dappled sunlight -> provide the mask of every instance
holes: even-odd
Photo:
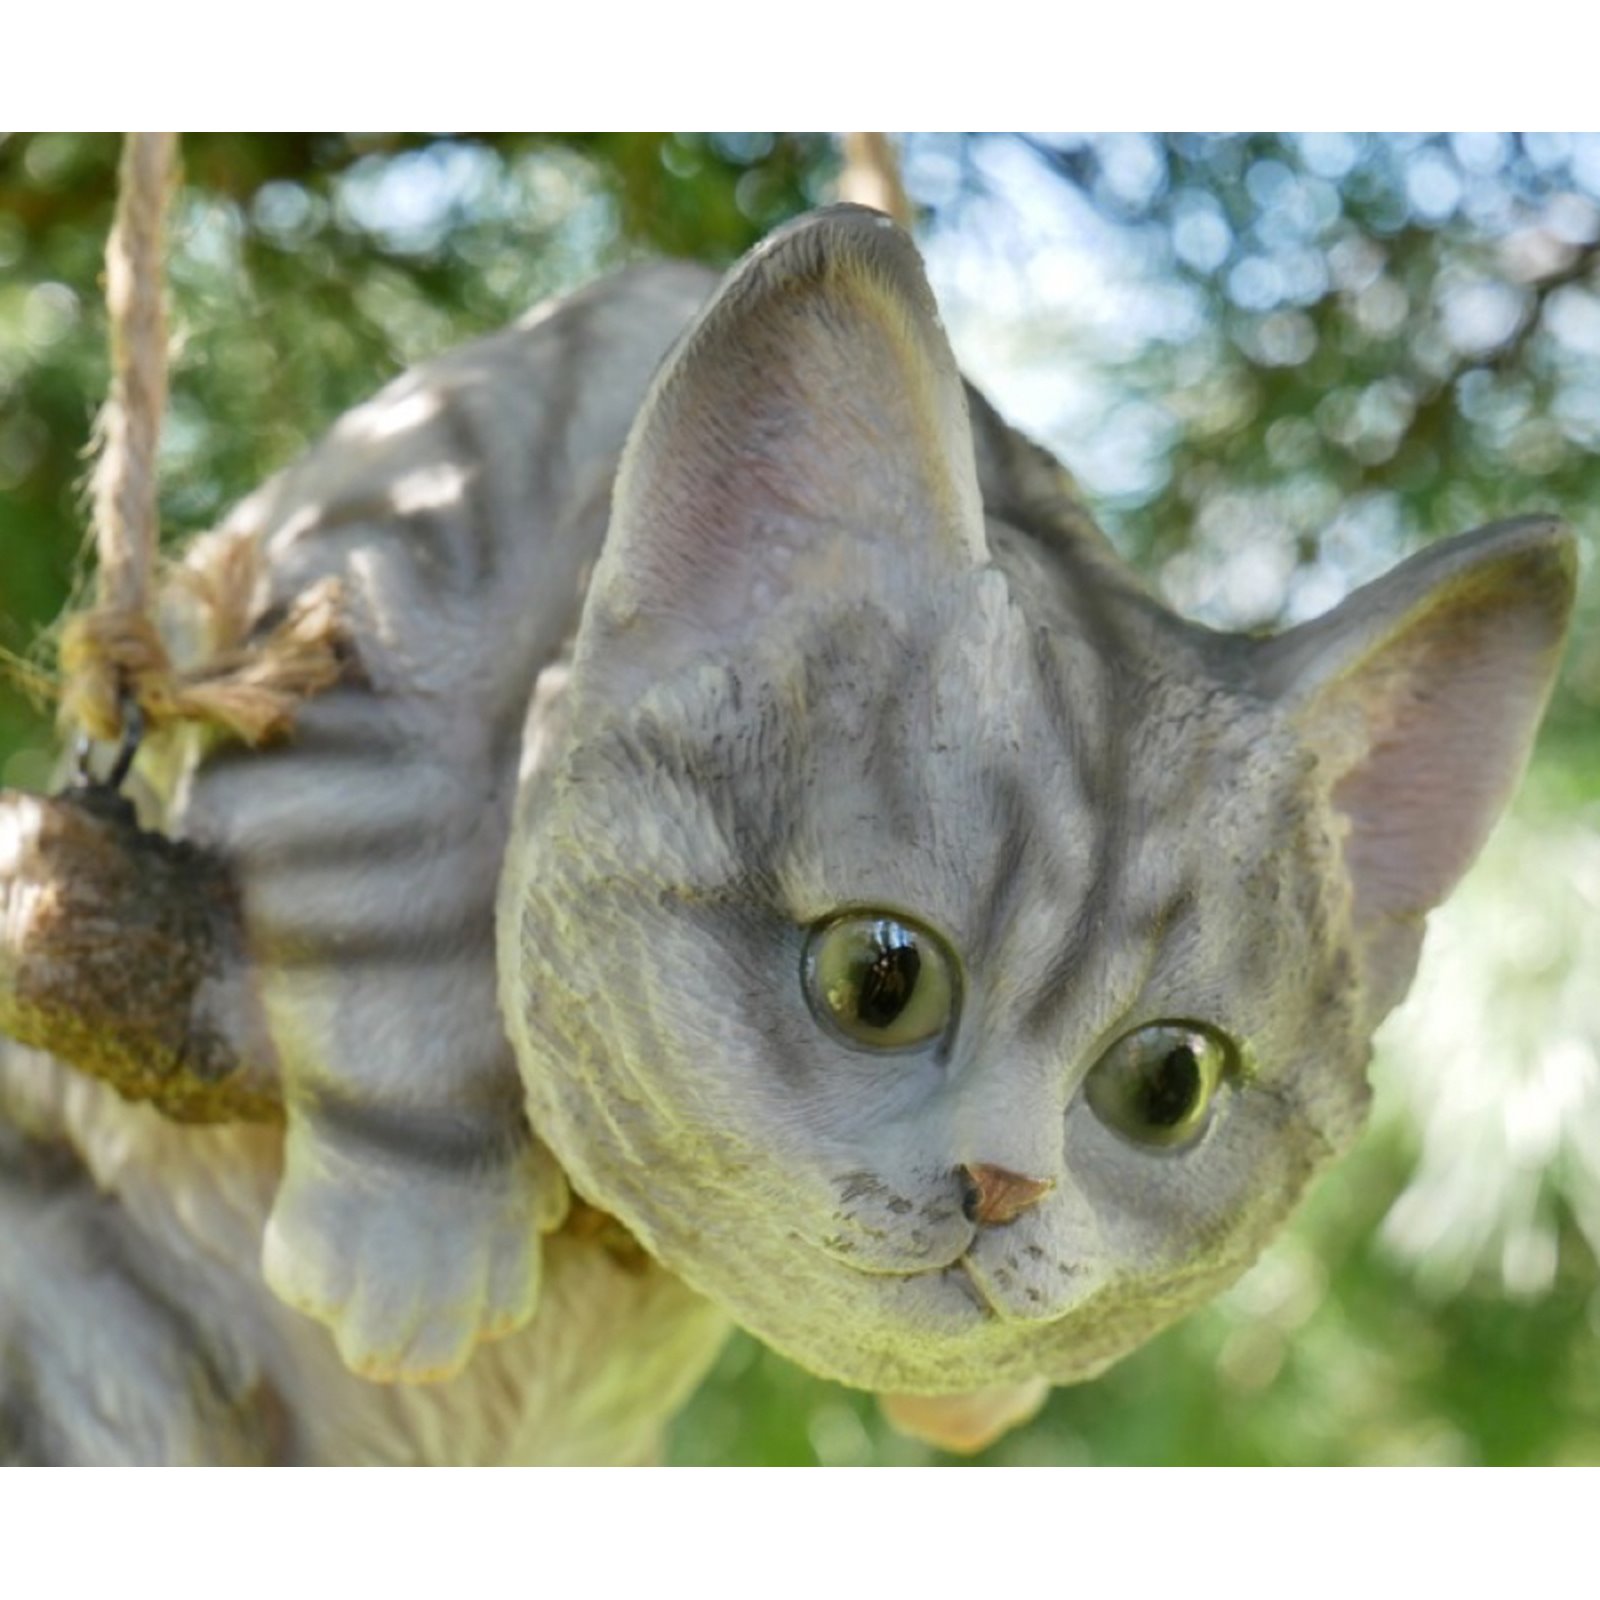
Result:
[[[1216,1358],[1218,1377],[1236,1391],[1251,1392],[1268,1388],[1280,1373],[1293,1338],[1317,1312],[1328,1290],[1327,1274],[1305,1237],[1292,1232],[1276,1245],[1217,1303],[1219,1312],[1230,1328]]]
[[[1457,1286],[1479,1270],[1496,1273],[1512,1294],[1548,1291],[1558,1268],[1562,1220],[1568,1217],[1600,1256],[1600,931],[1600,832],[1589,822],[1522,811],[1507,820],[1455,897],[1431,919],[1424,961],[1411,996],[1382,1034],[1377,1079],[1389,1115],[1402,1118],[1418,1143],[1417,1169],[1383,1225],[1383,1241],[1433,1281]]]
[[[338,430],[340,434],[353,440],[380,441],[425,426],[441,409],[441,393],[418,384],[408,384],[395,394],[361,407],[342,421]]]
[[[402,515],[442,509],[463,499],[471,476],[470,470],[447,462],[438,462],[422,467],[404,475],[395,482],[391,496],[394,509]]]
[[[0,880],[8,878],[19,870],[20,866],[36,847],[43,814],[37,805],[22,801],[9,803],[0,808]]]

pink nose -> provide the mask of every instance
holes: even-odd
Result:
[[[961,1166],[957,1171],[961,1182],[963,1211],[969,1220],[984,1225],[997,1225],[1007,1223],[1044,1198],[1054,1187],[1054,1181],[1031,1178],[997,1166],[982,1163]]]

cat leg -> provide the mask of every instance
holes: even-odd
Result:
[[[534,1314],[541,1280],[541,1237],[561,1222],[567,1191],[559,1168],[514,1112],[476,1117],[459,1112],[339,1107],[324,1103],[300,1108],[288,1125],[285,1174],[265,1234],[262,1269],[278,1298],[329,1326],[346,1367],[370,1380],[439,1381],[460,1373],[480,1340],[499,1338],[524,1326]]]
[[[31,1140],[0,1123],[0,1465],[268,1465],[292,1455],[292,1431],[273,1388],[240,1338],[220,1336],[195,1314],[192,1291],[175,1264],[137,1231],[113,1199],[98,1193],[67,1146]]]
[[[484,727],[465,715],[446,728],[442,711],[352,684],[306,706],[293,741],[270,751],[220,753],[197,770],[185,820],[238,874],[245,935],[279,1069],[286,1119],[285,1172],[263,1241],[267,1285],[285,1302],[329,1326],[348,1367],[371,1379],[432,1381],[458,1373],[478,1343],[526,1324],[536,1307],[541,1234],[561,1217],[565,1181],[526,1128],[521,1087],[497,1009],[492,906],[508,807]]]
[[[237,870],[246,934],[280,1068],[287,1119],[286,1172],[264,1239],[265,1278],[280,1298],[330,1326],[346,1363],[368,1378],[429,1380],[460,1371],[478,1340],[511,1332],[534,1314],[542,1233],[563,1214],[565,1180],[526,1129],[519,1076],[498,1015],[493,910],[530,687],[571,633],[588,569],[604,539],[614,460],[655,361],[706,289],[702,276],[673,269],[619,280],[406,375],[339,422],[322,443],[239,508],[222,538],[255,540],[265,572],[257,625],[325,579],[339,583],[351,657],[345,681],[302,707],[292,740],[272,750],[212,753],[179,803],[182,827]]]

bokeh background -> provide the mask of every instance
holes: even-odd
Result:
[[[932,277],[963,364],[1005,413],[1061,453],[1116,543],[1183,609],[1218,626],[1265,627],[1313,615],[1423,542],[1509,514],[1554,509],[1579,530],[1586,572],[1573,644],[1527,786],[1483,861],[1433,927],[1417,990],[1380,1039],[1374,1125],[1357,1153],[1318,1186],[1292,1230],[1233,1291],[1093,1384],[1056,1392],[1042,1415],[982,1458],[1004,1463],[1600,1462],[1600,599],[1593,577],[1600,513],[1600,135],[904,135],[899,154]],[[170,263],[177,343],[163,461],[163,520],[172,540],[209,527],[235,499],[397,370],[624,261],[666,253],[726,263],[778,222],[833,196],[841,157],[827,134],[191,135]],[[0,648],[47,665],[41,633],[83,583],[85,450],[107,372],[99,268],[112,201],[117,142],[105,135],[0,135]],[[870,1399],[814,1379],[741,1336],[674,1430],[671,1459],[691,1463],[903,1463],[943,1459],[886,1431]],[[26,669],[0,681],[0,780],[43,787],[53,760],[47,714],[25,693]]]

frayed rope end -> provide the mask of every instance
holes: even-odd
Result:
[[[155,625],[146,614],[101,607],[68,619],[61,636],[60,660],[63,676],[58,719],[106,742],[121,737],[125,701],[136,703],[150,727],[193,721],[224,731],[253,746],[288,734],[300,703],[333,684],[342,675],[347,655],[338,580],[326,579],[304,592],[275,629],[249,646],[228,651],[193,669],[177,670]]]

